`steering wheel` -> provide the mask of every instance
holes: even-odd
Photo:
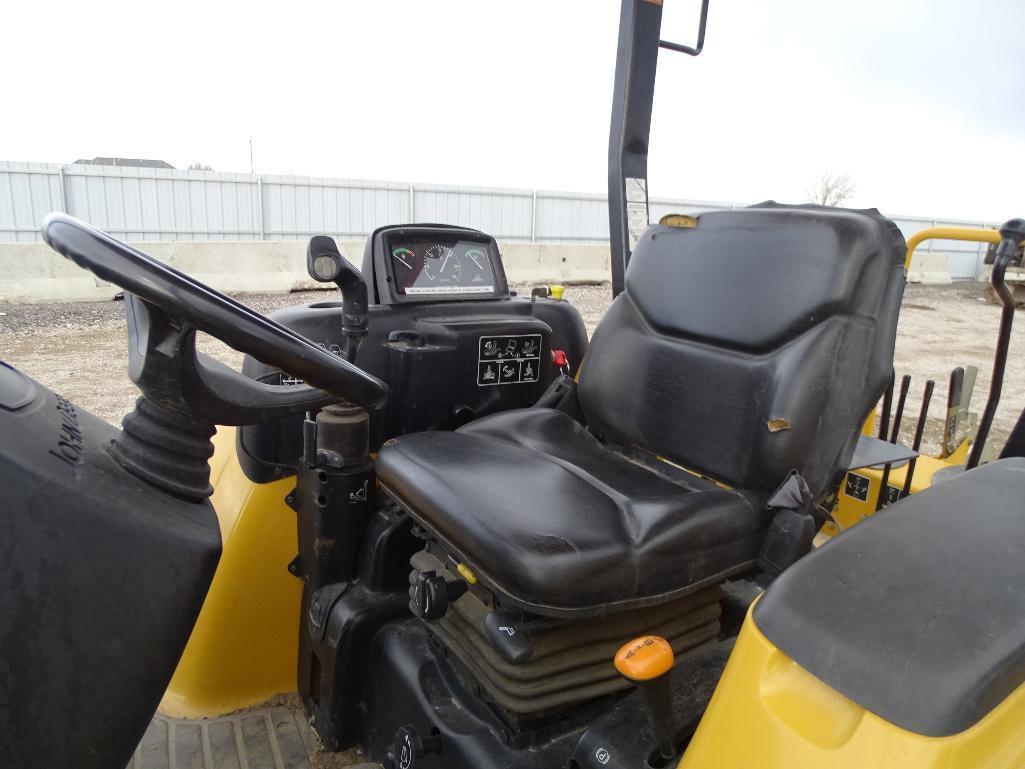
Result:
[[[214,424],[250,424],[297,413],[343,399],[370,410],[382,406],[390,393],[385,383],[288,328],[101,231],[66,214],[52,213],[44,219],[43,234],[47,244],[73,262],[143,301],[139,302],[127,296],[132,378],[147,395],[147,384],[161,384],[145,381],[145,363],[173,346],[177,351],[174,374],[181,384],[183,401]],[[248,378],[195,350],[195,330],[202,330],[239,351],[306,381],[307,385],[269,385]],[[175,345],[158,344],[155,335],[174,336]],[[167,376],[168,366],[164,365],[160,377]]]

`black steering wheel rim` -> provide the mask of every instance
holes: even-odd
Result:
[[[292,330],[96,228],[66,214],[52,212],[43,222],[43,236],[49,245],[79,266],[160,308],[169,315],[217,338],[235,349],[301,378],[309,384],[367,409],[379,408],[387,400],[389,389],[385,383]]]

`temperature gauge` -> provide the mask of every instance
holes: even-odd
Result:
[[[479,249],[471,248],[464,253],[466,257],[475,267],[479,271],[484,271],[485,269],[490,273],[490,262],[486,254]]]

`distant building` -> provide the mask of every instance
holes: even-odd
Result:
[[[139,167],[169,169],[174,169],[173,165],[161,160],[130,158],[96,157],[92,159],[77,159],[74,164],[94,165],[128,167]]]

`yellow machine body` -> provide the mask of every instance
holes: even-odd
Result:
[[[295,486],[294,476],[262,485],[247,479],[236,457],[234,428],[221,428],[214,439],[215,452],[211,460],[211,480],[215,489],[212,500],[219,520],[224,552],[185,652],[159,708],[164,714],[179,717],[212,717],[266,701],[276,694],[296,691],[301,582],[286,570],[297,553],[296,514],[285,504],[285,497]]]
[[[756,626],[749,612],[716,691],[678,768],[682,769],[749,769],[755,767],[778,769],[968,769],[984,766],[988,769],[1008,769],[1025,765],[1025,686],[1016,690],[982,720],[964,732],[947,737],[928,737],[908,732],[872,714],[808,673],[770,643]]]
[[[833,520],[823,525],[823,533],[834,535],[853,526],[876,512],[879,496],[882,491],[883,469],[879,467],[867,467],[848,472],[840,491],[837,504],[832,514]],[[909,493],[917,493],[932,485],[934,473],[943,469],[965,464],[970,448],[970,441],[964,441],[955,452],[944,458],[923,455],[918,457]],[[891,467],[887,480],[891,500],[896,491],[902,490],[906,481],[907,465]]]

